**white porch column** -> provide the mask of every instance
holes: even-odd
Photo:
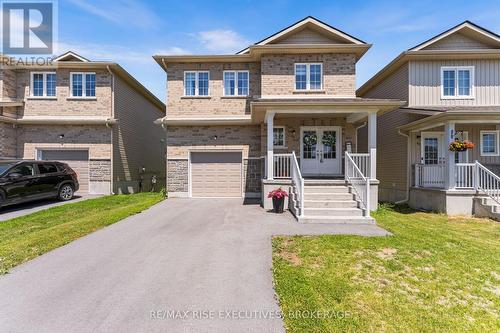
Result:
[[[377,113],[371,111],[368,115],[368,152],[370,156],[370,179],[376,179],[377,175],[376,173],[377,153]]]
[[[455,153],[448,149],[450,143],[454,142],[455,134],[455,122],[446,122],[444,131],[445,157],[446,166],[445,179],[445,189],[453,189],[455,186]]]
[[[274,112],[269,112],[266,114],[267,130],[267,179],[269,180],[273,180],[274,167],[273,150],[273,132],[274,116]]]

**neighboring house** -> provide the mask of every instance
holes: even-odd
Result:
[[[402,103],[395,100],[357,98],[355,93],[356,79],[356,63],[371,46],[310,16],[296,23],[233,55],[213,55],[155,56],[156,61],[167,73],[167,116],[159,121],[167,126],[167,188],[170,196],[187,197],[232,197],[261,198],[265,209],[270,207],[269,191],[281,187],[288,189],[293,193],[290,208],[298,217],[359,214],[359,208],[363,209],[366,217],[367,185],[366,177],[372,177],[372,209],[376,207],[376,121],[377,115],[398,108]],[[344,179],[345,151],[356,152],[356,127],[367,121],[370,132],[369,148],[363,154],[346,159],[352,174],[354,160],[362,161],[358,166],[365,175],[358,176],[355,186],[348,180],[351,192],[337,197],[352,201],[352,193],[358,191],[355,198],[358,202],[328,202],[332,197],[317,192],[344,192],[344,182],[335,179]]]
[[[379,156],[384,156],[378,160],[379,197],[383,201],[408,201],[412,207],[445,212],[449,214],[466,214],[477,213],[482,207],[473,204],[476,195],[491,195],[490,201],[499,201],[494,191],[500,190],[500,178],[496,177],[500,172],[500,36],[471,22],[466,21],[404,52],[357,90],[358,95],[367,98],[395,98],[407,101],[406,106],[378,117],[378,128]],[[471,140],[475,145],[475,149],[459,152],[449,151],[449,144],[456,140]],[[366,136],[366,130],[360,130],[360,137]]]
[[[54,60],[53,64],[45,67],[20,65],[2,67],[0,79],[0,158],[15,158],[65,161],[79,174],[80,192],[103,194],[136,192],[141,188],[147,191],[151,186],[151,178],[154,174],[158,179],[157,187],[164,186],[165,165],[160,157],[165,152],[164,131],[152,122],[164,114],[166,106],[119,65],[111,62],[90,61],[72,52],[68,52]]]

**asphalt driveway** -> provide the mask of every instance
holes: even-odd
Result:
[[[128,218],[19,266],[0,278],[0,331],[5,332],[259,332],[284,332],[283,321],[276,316],[279,310],[272,284],[271,234],[306,234],[343,233],[367,235],[386,235],[385,231],[374,225],[355,226],[345,225],[302,225],[295,222],[289,214],[278,215],[264,212],[258,205],[241,205],[241,200],[225,199],[172,199],[161,203],[142,213]]]

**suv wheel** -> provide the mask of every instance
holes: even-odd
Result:
[[[63,201],[67,201],[73,198],[74,193],[73,188],[72,186],[68,184],[63,184],[59,190],[58,199]]]

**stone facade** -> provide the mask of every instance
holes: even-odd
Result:
[[[13,124],[7,123],[0,123],[0,158],[11,158],[17,156],[16,147],[17,142],[16,139],[16,129]]]
[[[188,160],[176,159],[168,159],[167,162],[167,190],[170,194],[171,192],[186,193],[187,195],[188,189]]]
[[[355,97],[356,81],[355,73],[356,57],[354,54],[302,54],[298,55],[288,54],[273,54],[271,55],[263,55],[261,61],[261,84],[262,96],[293,95],[302,95],[311,93],[345,97]],[[323,92],[309,92],[295,91],[294,63],[311,63],[313,62],[323,63]]]
[[[11,101],[17,99],[16,84],[17,80],[16,76],[16,72],[14,70],[2,68],[0,71],[0,99],[3,101]]]
[[[262,182],[261,182],[263,175],[262,171],[263,159],[259,158],[249,159],[244,160],[243,165],[243,187],[246,193],[251,193],[258,194],[261,190],[261,186]]]
[[[169,117],[210,117],[233,116],[241,116],[250,114],[250,99],[260,95],[260,63],[230,63],[172,64],[167,67],[167,82],[168,86],[167,95],[167,111]],[[249,71],[249,97],[245,97],[223,96],[223,72],[226,70],[245,70]],[[184,97],[184,71],[209,71],[209,97]]]
[[[89,175],[90,181],[94,181],[99,182],[107,181],[107,182],[111,181],[111,160],[102,160],[90,159],[89,164]]]

